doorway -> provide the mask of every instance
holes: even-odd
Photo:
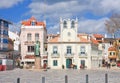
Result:
[[[85,60],[81,60],[80,63],[81,61],[81,66],[84,67],[85,67]]]
[[[70,67],[72,63],[72,59],[66,59],[66,68],[70,68]]]

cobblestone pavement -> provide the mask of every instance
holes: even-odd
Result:
[[[88,77],[89,83],[105,83],[105,75],[107,72],[108,76],[108,83],[120,83],[120,69],[99,69],[83,70],[75,70],[71,69],[67,70],[52,70],[50,69],[46,71],[40,70],[42,71],[38,70],[33,70],[17,69],[13,69],[15,70],[4,71],[0,71],[0,83],[17,83],[17,78],[20,78],[20,83],[42,83],[42,77],[45,77],[45,83],[65,83],[65,75],[69,76],[68,77],[68,83],[86,83],[86,75],[88,75]]]

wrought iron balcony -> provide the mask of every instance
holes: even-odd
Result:
[[[52,53],[51,56],[53,58],[59,58],[60,56],[60,54],[58,53]]]
[[[74,57],[74,53],[65,53],[65,57],[67,58],[72,57]]]
[[[87,58],[88,56],[87,57],[87,53],[83,52],[80,52],[79,55],[80,58]]]
[[[27,45],[31,44],[35,44],[35,41],[25,41],[24,44]]]
[[[34,55],[34,52],[26,52],[26,55]]]

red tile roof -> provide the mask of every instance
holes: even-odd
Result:
[[[94,34],[92,35],[96,38],[104,38],[104,36],[100,34]]]
[[[55,37],[54,38],[49,40],[49,42],[58,42],[58,40],[59,36]]]
[[[86,36],[86,34],[81,35],[83,34],[79,34],[78,37],[80,40],[80,42],[89,42],[89,40],[87,39],[82,37],[82,36]]]
[[[31,26],[31,22],[35,21],[34,22],[36,23],[35,26],[44,26],[45,27],[46,26],[44,22],[39,22],[33,17],[30,18],[30,19],[26,21],[22,21],[22,25],[29,26]]]
[[[60,41],[57,40],[61,37],[59,35],[49,40],[48,42],[52,42],[56,43]],[[82,35],[78,35],[79,41],[80,42],[91,42],[87,39],[82,37]],[[74,41],[69,41],[72,42],[76,42]]]
[[[116,48],[112,46],[108,48],[108,51],[116,51]]]
[[[99,44],[100,43],[96,40],[92,38],[91,37],[91,42],[95,44]]]

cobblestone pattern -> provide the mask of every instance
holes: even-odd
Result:
[[[17,78],[20,78],[20,83],[42,83],[42,77],[45,77],[45,83],[65,83],[65,75],[69,76],[68,77],[68,83],[86,83],[86,76],[88,73],[89,79],[88,77],[89,83],[105,83],[105,75],[107,72],[108,76],[108,83],[120,83],[120,69],[103,69],[95,70],[97,69],[91,70],[72,70],[74,69],[66,70],[54,70],[42,71],[34,70],[36,71],[31,70],[19,69],[14,69],[16,70],[4,71],[0,71],[0,83],[17,83]]]

